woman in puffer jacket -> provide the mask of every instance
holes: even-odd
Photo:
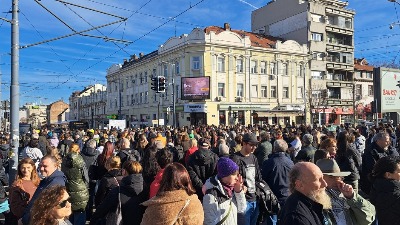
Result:
[[[88,175],[86,167],[84,160],[80,154],[80,149],[78,144],[72,143],[69,149],[70,151],[63,160],[61,169],[67,178],[67,182],[66,185],[67,191],[70,196],[70,202],[72,206],[72,215],[71,222],[75,225],[84,225],[86,222],[86,217],[85,210],[89,197],[88,187],[87,185],[89,181]]]
[[[239,173],[239,168],[237,164],[227,157],[223,157],[218,160],[217,166],[218,174],[215,176],[208,179],[204,185],[205,191],[205,195],[203,199],[204,219],[204,225],[211,225],[219,224],[223,225],[241,225],[246,223],[239,218],[244,218],[246,207],[246,201],[245,196],[246,188],[243,184],[243,180]]]

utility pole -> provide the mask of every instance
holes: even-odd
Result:
[[[11,29],[12,33],[11,54],[11,89],[10,93],[11,105],[10,115],[11,121],[11,149],[12,153],[11,157],[9,161],[9,179],[11,184],[14,180],[16,175],[18,163],[19,134],[19,77],[19,20],[18,15],[19,11],[18,4],[18,0],[12,0],[12,14]]]

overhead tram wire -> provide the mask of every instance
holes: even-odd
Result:
[[[155,28],[154,28],[140,37],[136,39],[129,44],[128,45],[128,46],[133,44],[150,34],[157,30],[168,23],[174,18],[178,17],[182,15],[191,9],[195,7],[201,3],[205,1],[206,0],[200,0],[200,1],[195,4],[196,5],[191,5],[190,7],[179,13],[178,14],[159,26],[158,26]],[[108,55],[108,56],[97,62],[91,65],[79,73],[74,76],[77,76],[83,73],[88,70],[102,62],[107,59],[119,52],[121,50],[117,50],[112,53]],[[59,85],[54,88],[54,89],[58,87],[59,87]],[[65,82],[61,84],[65,84],[67,82]]]

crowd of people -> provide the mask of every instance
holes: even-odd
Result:
[[[278,225],[337,225],[400,224],[400,166],[399,147],[400,129],[390,123],[368,128],[362,124],[356,127],[342,125],[335,128],[322,126],[315,127],[305,126],[282,127],[273,125],[256,126],[205,126],[176,128],[108,129],[70,130],[66,128],[34,130],[20,138],[21,144],[17,174],[12,184],[8,185],[9,136],[3,133],[0,142],[0,212],[5,215],[7,225],[83,225],[88,222],[92,225],[140,225],[169,224],[208,225],[253,225],[257,224]]]

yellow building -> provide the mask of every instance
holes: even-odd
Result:
[[[284,40],[260,34],[231,29],[227,22],[224,27],[210,26],[204,29],[196,28],[189,34],[171,38],[161,45],[158,50],[145,55],[141,53],[138,57],[134,55],[122,64],[110,67],[107,72],[107,88],[108,92],[107,107],[108,114],[117,114],[126,119],[131,126],[144,125],[148,126],[160,122],[160,125],[173,125],[173,112],[175,107],[177,126],[208,124],[219,125],[266,123],[273,124],[304,123],[305,102],[309,80],[307,68],[307,47],[291,40]],[[165,76],[167,83],[166,93],[156,93],[151,88],[152,78],[158,76]],[[200,91],[205,95],[198,95],[192,94]],[[189,78],[201,78],[199,80]]]

